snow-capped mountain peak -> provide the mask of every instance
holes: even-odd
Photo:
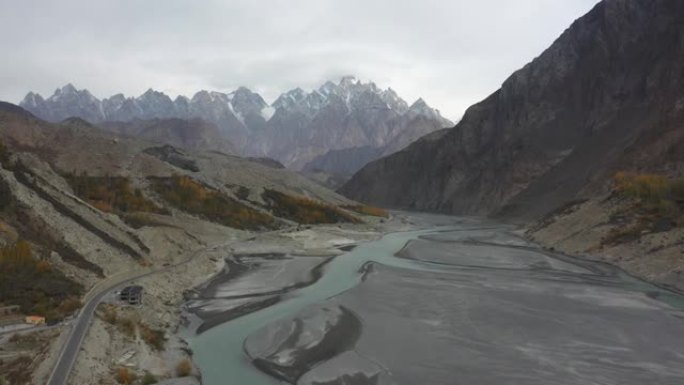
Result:
[[[360,82],[355,76],[351,75],[346,75],[348,76],[343,76],[340,81],[339,86],[343,88],[349,88],[355,85],[360,83]]]
[[[226,137],[250,156],[270,156],[294,167],[301,167],[315,156],[334,149],[369,146],[377,149],[392,144],[391,148],[396,149],[425,133],[451,125],[421,98],[410,106],[392,88],[382,89],[372,82],[364,82],[353,76],[345,76],[337,82],[327,81],[314,90],[306,91],[298,87],[283,93],[269,106],[259,94],[245,87],[240,87],[229,93],[217,91],[201,90],[189,98],[181,95],[173,99],[164,93],[150,88],[137,97],[127,97],[120,93],[100,101],[87,90],[79,90],[70,83],[58,89],[47,100],[30,91],[20,104],[37,116],[50,121],[60,121],[73,116],[82,118],[91,122],[144,120],[172,118],[189,119],[200,118],[216,125]]]

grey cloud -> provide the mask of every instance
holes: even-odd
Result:
[[[360,0],[184,1],[179,0],[153,1],[26,0],[22,1],[0,0],[0,43],[6,52],[0,63],[0,99],[18,102],[29,89],[48,95],[57,87],[70,82],[103,98],[117,92],[138,95],[150,87],[175,95],[192,93],[200,89],[230,90],[243,85],[262,93],[267,100],[273,100],[279,93],[294,87],[314,88],[326,80],[348,74],[392,88],[410,101],[421,96],[449,118],[458,120],[465,108],[494,91],[508,75],[540,53],[575,19],[590,9],[597,0],[525,0],[443,1]]]

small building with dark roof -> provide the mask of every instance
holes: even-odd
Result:
[[[119,292],[119,297],[121,301],[131,305],[137,305],[142,303],[143,287],[138,285],[134,285],[132,286],[128,286],[122,289],[120,293]]]

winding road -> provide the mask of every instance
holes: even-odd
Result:
[[[85,297],[85,304],[77,316],[72,322],[71,328],[67,340],[61,350],[56,363],[47,382],[48,385],[66,385],[70,374],[77,358],[83,341],[88,330],[97,307],[104,297],[113,290],[139,279],[155,274],[165,272],[193,261],[196,257],[206,252],[226,246],[228,244],[220,244],[196,251],[187,259],[178,263],[157,269],[139,271],[133,275],[129,272],[113,276],[108,280],[102,281],[91,290]]]

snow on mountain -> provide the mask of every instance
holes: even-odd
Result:
[[[120,93],[100,101],[87,90],[79,90],[70,83],[58,89],[47,100],[37,93],[29,92],[20,105],[41,118],[51,121],[61,121],[74,115],[94,123],[172,118],[189,119],[199,118],[216,125],[225,136],[247,155],[272,157],[292,167],[299,168],[315,157],[332,150],[369,146],[382,149],[398,137],[413,139],[417,135],[452,124],[421,99],[409,106],[392,88],[382,90],[373,82],[363,82],[353,76],[345,76],[337,83],[329,81],[309,92],[297,87],[282,94],[270,105],[258,94],[243,86],[229,93],[201,90],[190,98],[181,95],[173,99],[164,93],[151,89],[136,97],[127,97]],[[412,122],[421,116],[428,121],[419,128]]]

